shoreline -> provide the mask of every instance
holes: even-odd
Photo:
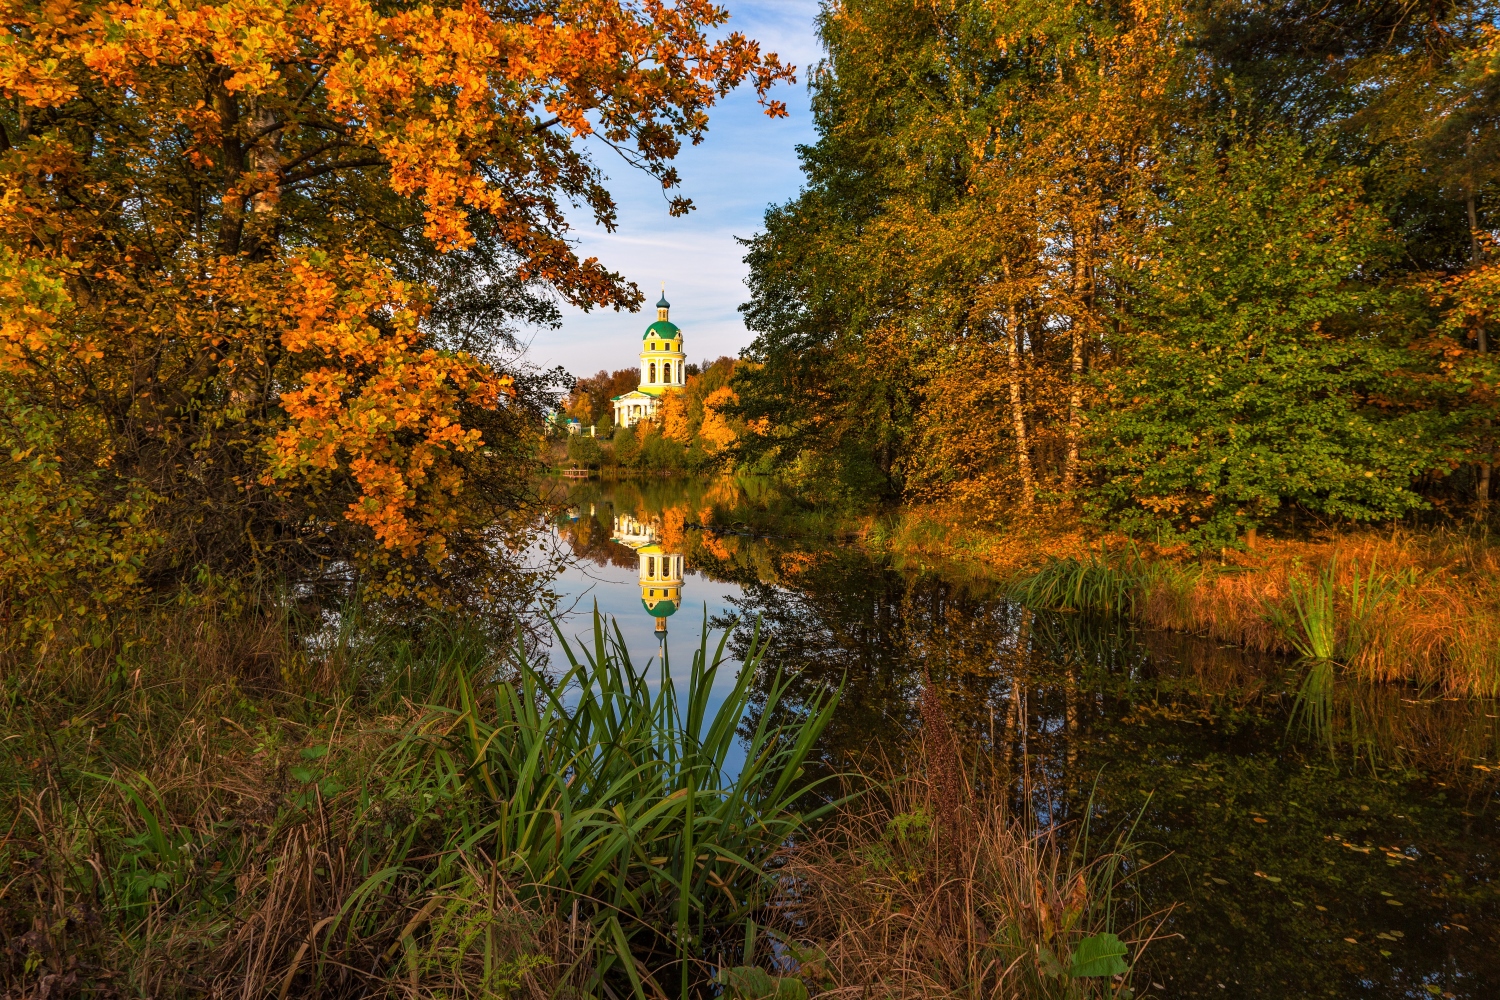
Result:
[[[1218,559],[1204,559],[1111,534],[1087,535],[1076,525],[1011,532],[961,525],[930,510],[907,508],[889,522],[869,518],[860,543],[883,550],[899,563],[915,560],[924,568],[939,564],[962,573],[983,573],[1029,605],[1057,610],[1120,613],[1150,627],[1202,635],[1257,651],[1335,662],[1361,679],[1402,684],[1454,696],[1500,697],[1500,595],[1493,586],[1500,577],[1500,542],[1484,528],[1376,528],[1347,530],[1304,541],[1261,538],[1253,550],[1224,550]]]

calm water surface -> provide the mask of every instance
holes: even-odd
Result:
[[[869,752],[898,755],[919,726],[917,703],[925,664],[963,728],[966,747],[1011,779],[1015,806],[1076,832],[1087,814],[1096,836],[1133,822],[1141,908],[1163,914],[1161,932],[1141,959],[1155,997],[1500,997],[1500,709],[1492,703],[1446,700],[1411,690],[1331,682],[1313,715],[1298,707],[1306,668],[1197,639],[1136,629],[1125,621],[1029,611],[1004,599],[993,587],[936,572],[894,566],[852,546],[733,530],[734,483],[654,482],[575,486],[555,535],[571,559],[556,581],[570,636],[587,631],[593,606],[614,619],[638,665],[669,650],[685,671],[706,613],[716,628],[737,622],[730,648],[741,652],[757,619],[772,648],[766,667],[795,674],[799,697],[844,684],[843,700],[821,748],[830,766],[843,767]]]

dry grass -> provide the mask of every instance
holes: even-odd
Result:
[[[1026,528],[999,534],[951,523],[933,511],[916,511],[877,539],[908,563],[965,565],[1003,580],[1023,582],[1059,562],[1119,575],[1109,583],[1127,593],[1130,613],[1145,625],[1195,633],[1265,652],[1295,653],[1298,639],[1292,585],[1310,586],[1330,567],[1341,659],[1359,678],[1414,686],[1459,696],[1500,697],[1500,543],[1484,529],[1397,529],[1348,531],[1309,541],[1261,541],[1254,550],[1221,552],[1218,558],[1196,559],[1183,550],[1138,546],[1119,536],[1088,537],[1069,524]],[[1070,607],[1121,610],[1083,602]]]
[[[1200,573],[1186,594],[1161,583],[1146,597],[1142,618],[1159,627],[1200,632],[1262,651],[1291,652],[1295,646],[1286,624],[1295,619],[1291,602],[1292,580],[1308,583],[1330,567],[1338,634],[1346,664],[1359,678],[1431,688],[1450,695],[1500,696],[1500,593],[1493,584],[1500,578],[1500,547],[1485,533],[1399,531],[1350,533],[1319,542],[1265,542],[1253,552],[1226,553],[1225,566]],[[1358,591],[1373,585],[1377,590],[1362,602]]]
[[[354,655],[310,657],[290,643],[284,620],[225,619],[210,612],[166,613],[132,639],[117,634],[97,643],[59,633],[47,649],[12,650],[4,671],[0,726],[8,735],[0,762],[8,821],[0,843],[0,996],[13,1000],[80,996],[225,997],[360,996],[473,995],[501,986],[534,997],[563,995],[589,977],[590,952],[574,928],[527,903],[478,853],[445,856],[441,790],[415,779],[410,761],[391,754],[414,729],[431,723],[431,714],[409,698],[374,699]]]
[[[919,772],[888,784],[886,794],[849,811],[788,852],[779,930],[802,961],[803,973],[828,997],[880,997],[892,1000],[936,1000],[1122,996],[1131,975],[1067,976],[1081,942],[1113,928],[1123,937],[1131,969],[1144,950],[1151,922],[1140,920],[1124,891],[1118,843],[1092,857],[1068,849],[1058,831],[1028,831],[995,794],[972,794],[950,820],[943,821],[943,792]]]

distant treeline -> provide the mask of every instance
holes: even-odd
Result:
[[[1500,299],[1494,244],[1500,151],[1500,46],[1494,2],[1307,3],[1033,0],[1019,4],[851,0],[825,5],[819,26],[828,57],[811,79],[818,140],[802,150],[805,190],[765,216],[765,232],[748,241],[752,299],[742,308],[755,339],[733,381],[738,418],[770,425],[736,443],[740,462],[760,462],[809,499],[854,504],[893,500],[954,505],[998,521],[1029,510],[1081,509],[1118,528],[1201,547],[1231,544],[1258,527],[1393,519],[1424,511],[1456,516],[1488,507],[1499,372],[1488,346]]]

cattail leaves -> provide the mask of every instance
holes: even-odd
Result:
[[[712,941],[756,914],[773,889],[774,856],[805,824],[832,806],[809,796],[817,784],[802,779],[804,768],[838,698],[815,698],[788,724],[769,723],[786,683],[773,677],[765,709],[745,737],[745,762],[736,774],[726,764],[749,706],[752,682],[761,666],[762,646],[756,636],[730,688],[715,707],[715,683],[727,667],[724,636],[711,646],[706,621],[685,685],[679,687],[664,660],[653,677],[632,663],[617,627],[612,635],[596,609],[591,642],[578,646],[556,633],[567,668],[551,678],[518,647],[513,676],[480,688],[480,678],[460,677],[458,708],[449,711],[439,739],[418,731],[408,739],[429,744],[439,783],[449,786],[465,820],[448,847],[457,856],[488,855],[521,901],[544,910],[576,906],[592,943],[598,976],[616,970],[640,996],[658,964],[670,959],[685,985],[703,978],[697,964]]]

